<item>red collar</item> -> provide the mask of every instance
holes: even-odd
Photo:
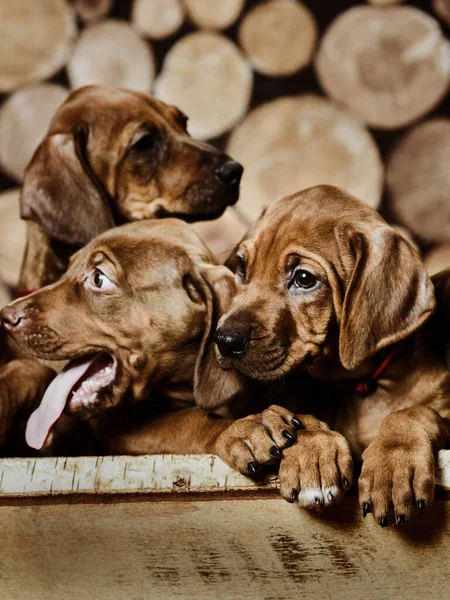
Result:
[[[32,289],[30,290],[20,290],[16,292],[16,299],[25,297],[35,292],[35,291],[39,291],[36,289]]]
[[[357,395],[365,396],[375,392],[378,382],[378,381],[396,356],[400,348],[400,344],[398,343],[392,347],[390,351],[381,363],[371,375],[363,379],[357,380],[327,382],[334,387],[341,390],[346,390],[352,392]]]

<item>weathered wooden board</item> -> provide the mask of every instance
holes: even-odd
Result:
[[[212,600],[216,598],[231,600],[274,600],[311,599],[379,600],[408,598],[425,600],[447,598],[450,574],[449,547],[450,524],[448,503],[439,501],[411,527],[381,529],[371,518],[362,519],[354,498],[317,518],[280,499],[252,499],[254,500],[154,502],[140,501],[115,504],[47,504],[32,506],[3,506],[0,510],[2,541],[0,545],[1,600],[167,600]]]
[[[348,600],[406,598],[426,600],[446,598],[450,569],[450,503],[445,492],[439,492],[436,502],[410,526],[381,529],[369,515],[364,521],[355,496],[315,517],[278,496],[276,476],[258,484],[232,470],[215,456],[141,456],[17,459],[0,459],[0,580],[0,600],[173,600],[242,600],[290,600],[298,596],[304,599]],[[450,451],[441,451],[437,470],[439,483],[450,490]]]

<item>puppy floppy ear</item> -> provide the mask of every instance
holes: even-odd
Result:
[[[86,155],[87,135],[80,129],[73,134],[60,133],[49,136],[40,144],[26,170],[20,201],[21,217],[37,222],[53,239],[75,246],[83,246],[98,234],[114,226],[114,219],[108,203],[107,193],[103,188],[90,167]]]
[[[194,383],[194,395],[196,403],[205,410],[212,411],[224,406],[236,398],[244,390],[244,377],[234,369],[224,371],[219,365],[215,350],[214,337],[218,321],[221,315],[225,313],[230,303],[235,290],[234,275],[225,266],[204,265],[201,270],[205,298],[207,309],[205,329],[195,368]]]
[[[435,307],[434,289],[418,253],[402,236],[389,226],[381,226],[367,234],[359,233],[347,235],[347,255],[349,251],[348,242],[350,238],[350,249],[355,258],[353,271],[345,293],[341,316],[339,346],[340,360],[346,369],[353,369],[378,351],[406,337],[421,325],[430,315]]]

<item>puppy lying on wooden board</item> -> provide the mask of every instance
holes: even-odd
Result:
[[[339,189],[321,185],[273,203],[249,233],[229,262],[236,272],[237,290],[225,267],[206,268],[201,277],[178,261],[161,282],[154,267],[136,260],[144,245],[132,234],[117,245],[122,251],[130,245],[135,256],[125,264],[138,279],[118,285],[121,259],[114,258],[114,237],[132,227],[167,227],[171,222],[127,226],[103,235],[76,256],[67,275],[58,283],[13,304],[1,313],[3,324],[16,341],[37,356],[62,359],[97,352],[115,357],[111,343],[125,349],[125,362],[108,359],[106,379],[120,395],[90,407],[90,388],[55,407],[49,396],[29,423],[29,441],[39,446],[45,439],[52,422],[65,408],[88,417],[121,398],[127,389],[143,400],[151,382],[155,393],[159,385],[175,399],[192,401],[192,388],[198,404],[210,411],[226,407],[231,416],[251,415],[236,421],[217,418],[195,408],[168,413],[129,425],[117,409],[105,420],[93,420],[98,434],[106,436],[110,451],[129,453],[174,452],[213,452],[244,473],[255,474],[260,466],[280,460],[281,495],[314,510],[337,501],[352,484],[351,450],[356,457],[365,448],[359,496],[364,514],[371,510],[380,524],[405,523],[434,499],[434,454],[448,442],[448,388],[450,380],[446,362],[448,283],[447,271],[430,281],[415,250],[371,208]],[[158,360],[139,371],[145,346],[141,338],[152,293],[155,307],[173,306],[174,315],[162,313],[156,356],[166,356],[164,343],[173,343],[169,374]],[[125,312],[127,327],[116,328],[113,314],[128,306],[122,287],[145,303]],[[190,339],[191,355],[177,336],[197,323],[192,310],[203,306],[200,329]],[[163,256],[183,256],[182,246],[193,247],[178,231],[179,248],[167,246]],[[135,383],[120,384],[121,373],[136,376]],[[193,254],[202,264],[209,263],[206,255]],[[84,362],[74,368],[89,369],[96,364]],[[213,324],[223,311],[216,334]],[[172,293],[177,289],[179,299],[172,304]],[[215,291],[208,305],[207,289]],[[68,380],[66,392],[77,382]],[[275,401],[287,408],[268,405]],[[214,341],[221,353],[217,359]],[[105,274],[102,264],[111,265]]]

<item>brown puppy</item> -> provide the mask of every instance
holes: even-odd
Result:
[[[168,405],[193,403],[193,375],[201,340],[218,302],[219,294],[214,291],[214,278],[223,273],[228,276],[216,286],[227,292],[227,278],[232,286],[232,275],[225,267],[215,266],[211,254],[190,227],[179,220],[167,219],[125,225],[108,231],[99,236],[73,257],[69,269],[58,282],[13,303],[2,311],[1,316],[4,327],[21,349],[34,357],[55,361],[73,360],[54,381],[35,415],[35,431],[30,434],[36,447],[43,445],[52,424],[64,412],[85,420],[103,413],[104,409],[145,400],[151,390],[155,396],[164,395]]]
[[[431,282],[415,249],[370,207],[340,189],[321,185],[272,203],[231,258],[236,272],[237,292],[227,313],[221,318],[216,336],[222,366],[236,380],[236,371],[253,381],[265,380],[278,390],[271,395],[278,403],[293,390],[300,408],[311,412],[347,438],[356,457],[364,450],[362,472],[359,482],[360,501],[364,514],[371,510],[382,527],[394,520],[401,525],[433,501],[435,453],[449,442],[450,376],[446,359],[448,355],[450,272],[442,273]],[[298,496],[300,504],[310,505],[313,498],[326,505],[340,495],[326,493],[325,487],[342,489],[343,476],[335,471],[339,434],[298,432],[296,444],[284,452],[280,470],[281,490],[286,499]],[[204,407],[221,405],[220,397],[198,396],[197,401]],[[211,384],[215,374],[209,373]]]
[[[214,357],[210,352],[202,353],[201,348],[210,348],[213,325],[227,306],[234,290],[234,276],[226,267],[216,265],[211,254],[190,227],[179,220],[167,219],[126,225],[103,233],[75,255],[67,272],[58,282],[13,303],[2,311],[1,318],[5,328],[21,349],[38,358],[71,361],[48,387],[41,404],[28,421],[27,440],[33,448],[49,447],[52,437],[48,435],[56,422],[67,430],[67,419],[60,419],[62,413],[89,421],[107,452],[145,453],[152,452],[191,452],[214,451],[228,459],[229,445],[216,445],[217,437],[231,422],[207,415],[198,409],[158,416],[159,413],[193,404],[195,383]],[[283,447],[292,441],[295,424],[283,422],[280,413],[289,421],[294,417],[288,411],[266,410],[274,439]],[[275,444],[262,425],[252,428],[260,462],[272,462],[280,455],[269,451]],[[192,424],[196,424],[198,441],[189,433]],[[48,382],[48,372],[44,372],[44,384]],[[238,425],[233,424],[236,438]]]
[[[36,151],[26,171],[21,199],[21,217],[30,221],[27,245],[19,285],[20,290],[36,289],[54,281],[66,270],[70,255],[101,232],[121,223],[138,220],[174,216],[190,221],[215,218],[221,215],[227,206],[237,202],[242,168],[239,164],[209,145],[192,139],[186,131],[187,118],[177,109],[142,93],[108,86],[87,86],[72,93],[57,112],[50,125],[47,135]]]
[[[165,104],[145,94],[108,86],[88,86],[72,93],[53,118],[47,135],[36,151],[26,171],[21,198],[21,216],[28,220],[27,239],[18,290],[24,294],[55,281],[66,271],[70,256],[97,234],[123,222],[176,215],[188,220],[213,219],[237,201],[242,166],[207,144],[192,140],[186,130],[186,117],[176,108]],[[11,367],[0,371],[0,401],[4,423],[16,420],[14,405],[21,407],[32,393],[32,380],[16,388],[16,401],[9,401]],[[20,356],[17,348],[5,343],[1,350],[0,362]],[[14,368],[18,373],[13,382],[20,380],[21,363],[16,361]],[[36,396],[40,394],[41,382],[36,377]],[[23,370],[29,370],[29,363],[23,363]]]

